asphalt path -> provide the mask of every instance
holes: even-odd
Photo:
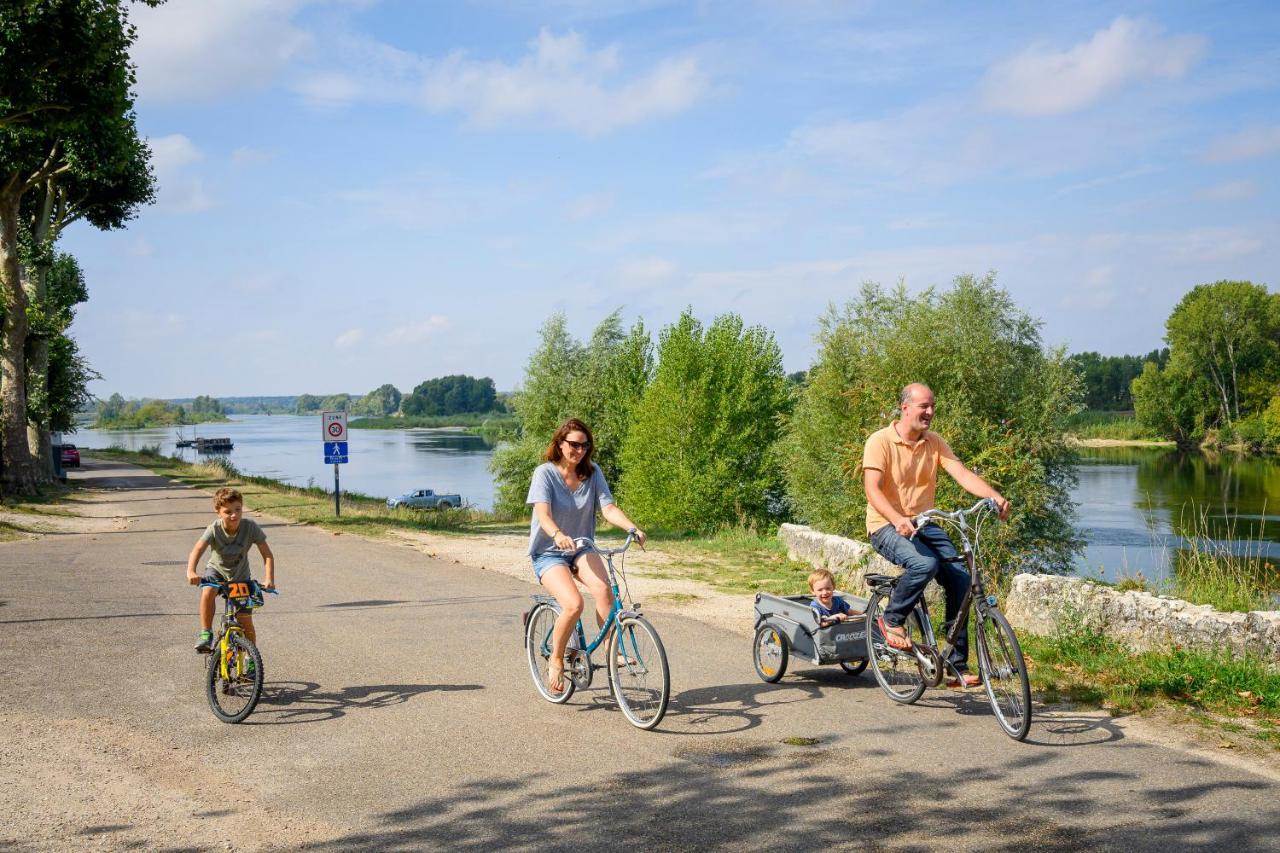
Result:
[[[557,707],[537,697],[522,656],[521,615],[536,587],[499,574],[428,559],[417,550],[274,520],[268,506],[250,506],[277,554],[280,589],[256,615],[267,683],[266,697],[245,724],[225,725],[213,718],[204,698],[202,658],[193,652],[196,593],[184,583],[185,557],[200,530],[213,518],[209,496],[129,466],[90,461],[75,477],[85,486],[83,513],[122,521],[118,530],[55,534],[0,546],[0,813],[0,846],[15,849],[633,849],[811,850],[815,849],[1104,850],[1275,850],[1280,783],[1271,774],[1135,735],[1103,714],[1060,712],[1040,715],[1026,744],[1001,734],[980,691],[930,691],[916,706],[898,707],[881,694],[871,677],[797,663],[780,685],[763,684],[753,672],[749,639],[657,609],[650,614],[666,645],[672,673],[673,703],[659,731],[636,731],[612,704],[601,671],[594,686]]]

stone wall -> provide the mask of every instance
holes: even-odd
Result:
[[[1137,651],[1167,651],[1175,646],[1203,650],[1230,650],[1234,655],[1259,657],[1280,669],[1280,612],[1220,613],[1211,607],[1136,591],[1123,592],[1075,577],[1022,574],[1016,576],[1002,608],[1016,630],[1049,636],[1062,627],[1082,626],[1099,631]],[[868,594],[863,577],[869,573],[899,574],[901,570],[877,555],[868,543],[823,533],[802,525],[782,524],[778,536],[786,544],[789,558],[829,570],[837,577],[837,588],[858,595]],[[931,583],[927,595],[931,601],[940,596],[940,588]]]
[[[1226,650],[1235,655],[1261,658],[1280,669],[1280,611],[1257,611],[1246,613],[1220,612],[1211,607],[1138,591],[1123,592],[1074,577],[1022,574],[1016,576],[1003,609],[1014,628],[1046,636],[1061,628],[1081,627],[1099,631],[1137,651],[1165,651],[1177,647],[1206,651]]]
[[[816,567],[829,569],[836,578],[838,590],[865,597],[870,593],[863,578],[868,574],[901,575],[901,568],[880,557],[868,542],[822,533],[806,525],[784,524],[779,527],[779,537],[787,547],[789,559],[806,562]],[[941,589],[935,584],[930,584],[925,596],[931,603],[941,600]]]

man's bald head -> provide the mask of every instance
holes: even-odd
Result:
[[[910,383],[902,388],[900,393],[899,408],[905,407],[915,399],[925,395],[932,397],[933,393],[929,387],[922,383]]]

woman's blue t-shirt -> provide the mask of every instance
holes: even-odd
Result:
[[[615,501],[599,467],[592,462],[592,474],[572,492],[565,483],[554,463],[547,462],[535,469],[526,501],[529,506],[542,501],[548,504],[552,518],[561,531],[572,538],[595,538],[597,509],[601,510]],[[535,514],[531,520],[529,555],[535,556],[556,548],[554,540],[543,531]]]

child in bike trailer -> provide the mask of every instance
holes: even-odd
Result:
[[[844,598],[834,595],[835,583],[833,574],[825,569],[817,569],[808,576],[808,583],[814,598],[810,605],[819,620],[838,621],[842,622],[856,615],[852,608]]]
[[[266,589],[275,589],[274,558],[263,531],[255,521],[243,518],[243,497],[239,491],[224,486],[214,494],[214,507],[217,517],[203,532],[191,551],[187,563],[187,579],[189,584],[198,585],[202,582],[222,584],[241,582],[250,584],[249,551],[251,545],[256,545],[264,561]],[[196,652],[205,653],[212,651],[212,626],[218,590],[204,586],[200,591],[199,613],[202,627],[195,646]],[[257,643],[250,610],[237,614],[237,619],[251,642]],[[197,574],[197,566],[206,549],[212,550],[204,575]]]

